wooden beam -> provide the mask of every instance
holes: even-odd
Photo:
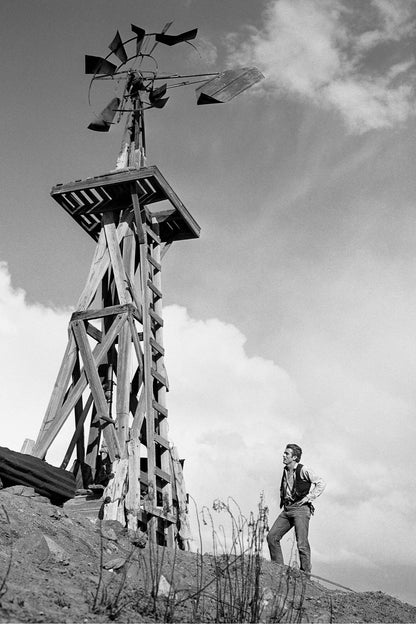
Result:
[[[137,233],[138,241],[140,245],[145,243],[145,235],[140,210],[140,204],[137,192],[137,182],[135,181],[131,183],[131,192],[132,202]]]
[[[77,346],[71,330],[68,342],[63,359],[41,427],[32,452],[33,455],[42,459],[45,457],[46,453],[61,427],[61,425],[51,439],[50,430],[55,423],[57,415],[62,405],[71,377],[77,356]]]
[[[140,513],[140,441],[137,437],[133,437],[127,442],[128,464],[128,490],[126,495],[125,502],[128,529],[136,531],[138,527],[138,513]]]
[[[110,497],[110,502],[104,506],[104,520],[117,520],[119,517],[119,507],[122,497],[123,489],[127,474],[128,468],[128,458],[121,458],[123,459],[118,459],[114,462],[112,471],[114,475],[107,486],[104,492],[103,498]],[[122,510],[124,515],[124,504]],[[122,523],[124,526],[124,517]]]
[[[111,212],[105,212],[102,217],[105,234],[107,242],[107,246],[110,257],[111,263],[120,304],[122,305],[131,301],[131,296],[127,289],[127,280],[125,271],[120,250],[119,242],[117,239],[116,229],[114,221],[114,214]],[[126,229],[125,235],[128,230]]]
[[[77,308],[78,311],[86,310],[92,302],[102,279],[110,263],[110,258],[108,250],[106,236],[103,227],[100,232],[99,238],[92,263],[87,281],[78,303]],[[126,220],[121,222],[117,229],[117,240],[119,244],[123,239],[133,218],[133,210],[126,218]]]
[[[121,451],[114,428],[114,424],[108,413],[108,406],[97,368],[97,364],[89,345],[88,338],[83,321],[73,321],[72,326],[79,350],[81,354],[84,366],[84,370],[86,374],[97,411],[98,417],[102,420],[110,423],[110,427],[103,428],[103,435],[108,447],[110,458],[121,457]]]
[[[109,264],[110,260],[108,253],[104,229],[101,229],[90,270],[84,289],[78,301],[77,310],[86,310],[89,306],[94,298],[99,284]]]
[[[66,453],[60,467],[66,469],[71,457],[76,444],[77,444],[79,437],[84,434],[83,427],[87,416],[93,402],[92,394],[90,394],[87,400],[83,410],[79,417],[77,422],[75,431],[72,437]],[[81,461],[85,461],[85,457],[83,457]]]
[[[85,458],[84,433],[83,426],[83,420],[80,426],[80,430],[76,440],[77,452],[77,459],[81,462],[83,462]],[[78,400],[74,407],[75,423],[75,427],[77,430],[79,422],[82,418],[83,410],[83,400],[81,395]],[[75,385],[79,379],[80,375],[80,370],[79,353],[74,365],[72,376],[73,381],[73,385]]]
[[[50,406],[53,398],[57,406],[53,404],[45,417],[44,421],[47,425],[40,433],[33,453],[38,457],[44,457],[48,449],[64,424],[75,405],[79,397],[85,389],[87,385],[87,379],[84,371],[81,371],[80,379],[70,391],[61,406],[62,398],[68,385],[64,385],[62,381],[64,373],[57,381],[58,386],[63,388],[60,395],[56,393],[57,399],[52,396]],[[97,366],[101,363],[103,359],[112,345],[121,327],[126,320],[127,314],[121,314],[116,316],[109,330],[101,343],[97,344],[93,352],[95,361]],[[64,357],[63,368],[66,363],[69,369],[65,372],[68,384],[72,372],[73,360],[70,367],[71,353],[70,344],[75,351],[73,357],[74,359],[76,355],[76,343],[71,330],[71,339],[66,352],[67,357]]]
[[[102,332],[97,328],[87,321],[85,324],[86,326],[86,330],[88,335],[98,342],[102,342]]]
[[[71,317],[71,321],[75,321],[91,319],[103,318],[109,316],[113,316],[118,314],[122,314],[128,312],[133,312],[134,306],[130,303],[126,303],[128,304],[108,306],[100,309],[90,309],[86,311],[78,311],[73,313]]]

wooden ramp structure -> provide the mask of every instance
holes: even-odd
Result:
[[[164,362],[162,297],[162,260],[172,242],[199,237],[200,228],[157,167],[122,167],[106,175],[54,186],[51,195],[59,204],[97,243],[87,281],[69,323],[67,346],[51,397],[32,454],[43,459],[68,418],[73,418],[73,433],[61,465],[66,469],[72,457],[76,457],[73,467],[79,487],[104,486],[105,518],[118,520],[131,529],[143,528],[158,544],[173,545],[179,517],[185,504],[182,487],[176,487],[176,478],[182,468],[169,440],[166,396],[169,384]]]

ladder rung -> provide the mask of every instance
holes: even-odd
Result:
[[[160,244],[161,242],[161,240],[159,236],[147,225],[146,224],[145,229],[147,233],[156,243]]]
[[[168,483],[172,482],[171,481],[171,475],[161,469],[162,468],[155,467],[154,471],[156,476],[159,477]]]
[[[149,254],[147,256],[148,261],[153,265],[153,266],[157,271],[161,271],[161,264],[157,261]]]
[[[169,449],[170,446],[169,441],[158,434],[155,433],[154,436],[154,441],[158,444],[166,449]]]
[[[153,338],[150,338],[150,343],[152,347],[156,351],[162,356],[164,355],[165,351],[163,347]]]
[[[158,382],[166,387],[167,387],[167,382],[165,378],[154,368],[151,368],[151,373],[152,375]]]
[[[162,327],[164,323],[162,318],[151,309],[149,309],[149,314],[152,319],[160,326]]]
[[[152,291],[158,298],[162,298],[162,292],[153,284],[151,280],[148,280],[147,283],[148,286]]]
[[[163,518],[165,520],[172,523],[178,522],[176,516],[170,513],[166,513],[164,509],[153,506],[152,502],[146,500],[142,502],[142,506],[145,512],[152,515]]]
[[[156,401],[154,399],[152,402],[152,406],[155,410],[156,411],[163,416],[166,417],[168,416],[168,412],[167,408],[166,408]]]

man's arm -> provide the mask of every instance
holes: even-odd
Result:
[[[312,487],[310,491],[300,502],[300,504],[313,501],[322,494],[326,486],[326,483],[323,478],[318,475],[312,470],[306,467],[302,467],[301,476],[312,483]]]

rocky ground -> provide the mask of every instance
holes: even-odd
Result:
[[[0,622],[161,622],[239,622],[244,621],[279,622],[416,622],[416,607],[401,602],[380,592],[357,593],[338,589],[329,589],[315,580],[307,580],[296,570],[251,557],[212,556],[145,546],[140,536],[129,534],[116,522],[94,523],[68,507],[56,507],[29,489],[18,486],[0,491]]]

